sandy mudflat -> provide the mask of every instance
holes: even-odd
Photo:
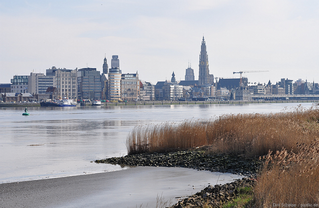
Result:
[[[145,207],[154,207],[156,203],[156,196],[162,196],[167,200],[171,199],[172,202],[176,202],[176,197],[190,195],[199,191],[209,184],[226,183],[240,177],[236,175],[228,174],[213,173],[205,171],[199,171],[182,168],[173,168],[137,167],[120,171],[87,175],[23,182],[0,184],[0,207],[16,208],[25,207],[53,207],[77,207],[140,207],[141,203]]]

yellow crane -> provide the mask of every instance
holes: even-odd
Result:
[[[264,72],[268,72],[268,70],[266,71],[243,71],[233,72],[233,74],[240,74],[240,86],[242,87],[243,86],[242,79],[242,74],[245,73],[249,73]]]

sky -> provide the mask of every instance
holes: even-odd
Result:
[[[239,78],[239,74],[233,74],[233,72],[248,71],[242,75],[248,78],[249,82],[265,83],[269,81],[276,84],[282,77],[294,80],[300,79],[319,82],[317,71],[319,67],[319,1],[315,0],[66,0],[0,0],[0,83],[9,83],[14,75],[28,75],[32,72],[43,73],[52,66],[70,69],[93,67],[102,72],[103,60],[105,56],[110,67],[112,55],[119,55],[121,73],[133,73],[138,72],[141,80],[150,82],[155,85],[157,81],[170,80],[173,71],[177,80],[184,80],[186,68],[190,65],[194,69],[195,79],[198,79],[199,57],[202,38],[205,37],[208,56],[210,73],[219,78]]]

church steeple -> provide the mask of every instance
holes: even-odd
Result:
[[[201,47],[200,55],[199,59],[199,85],[203,86],[205,85],[209,85],[210,83],[209,69],[208,58],[204,36],[203,37]]]
[[[103,69],[103,74],[108,74],[108,66],[106,57],[104,58]]]
[[[172,74],[171,82],[174,83],[176,82],[175,75],[174,71]]]

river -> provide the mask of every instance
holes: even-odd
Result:
[[[166,122],[173,122],[177,123],[191,119],[214,119],[224,114],[269,113],[275,113],[285,111],[290,111],[297,107],[299,103],[261,103],[251,104],[231,105],[227,104],[195,105],[151,105],[129,106],[96,107],[55,108],[33,107],[28,108],[29,116],[22,116],[24,108],[0,108],[0,125],[1,129],[0,150],[0,183],[4,183],[62,177],[107,172],[120,171],[128,168],[115,165],[93,163],[94,160],[117,156],[123,156],[127,154],[126,143],[127,134],[137,125],[154,124]],[[313,103],[301,103],[306,108],[312,107]]]

